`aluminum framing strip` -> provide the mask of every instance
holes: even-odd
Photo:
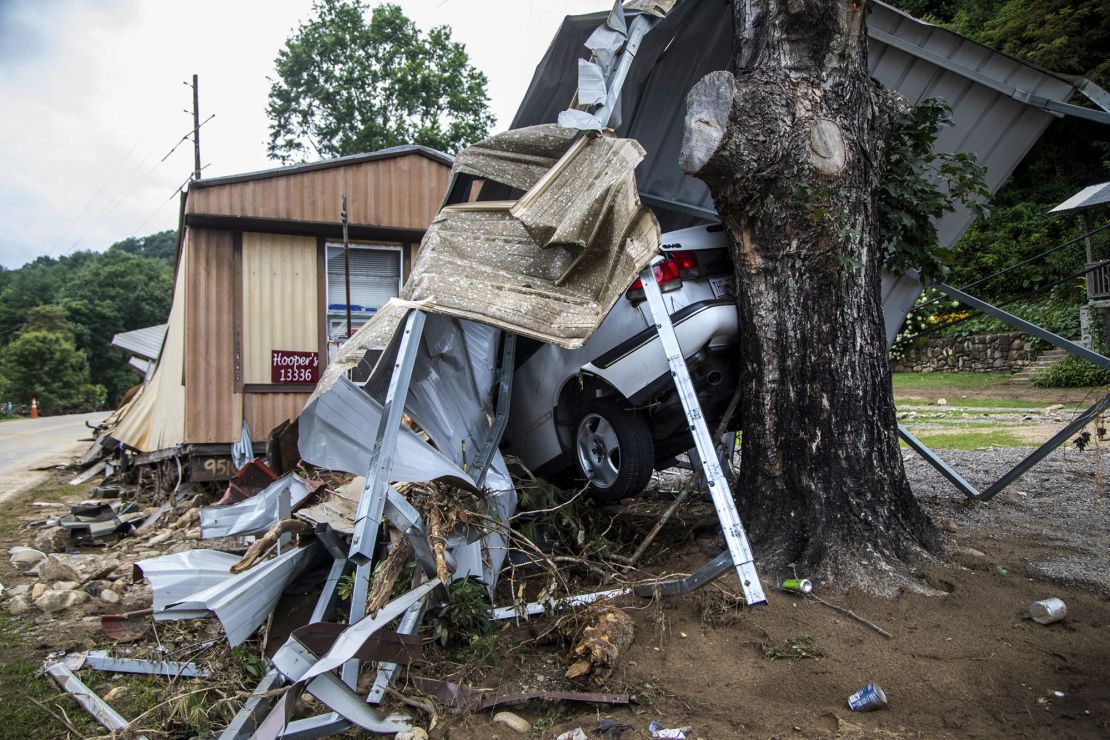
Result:
[[[271,668],[264,676],[257,685],[250,696],[229,724],[219,736],[219,740],[246,740],[250,737],[262,716],[266,713],[272,703],[272,697],[264,695],[281,686],[284,680],[277,668]]]
[[[917,439],[901,425],[897,426],[899,434],[906,443],[955,486],[970,498],[983,501],[989,500],[1004,489],[1069,438],[1093,420],[1110,406],[1110,392],[1098,401],[1013,467],[984,491],[980,492],[931,450]]]
[[[85,711],[104,727],[113,732],[128,729],[130,725],[129,721],[117,712],[78,678],[63,661],[57,661],[45,667],[45,672],[52,677],[56,684],[82,706]],[[139,740],[147,740],[145,736],[138,735]]]
[[[557,610],[565,608],[587,605],[603,599],[616,598],[634,593],[630,586],[606,591],[583,594],[542,602],[530,602],[519,606],[510,606],[494,608],[491,613],[491,620],[497,621],[539,615],[550,609]]]
[[[658,333],[695,445],[709,493],[721,524],[722,530],[748,606],[767,602],[754,563],[754,555],[749,544],[729,486],[718,461],[716,447],[710,435],[677,338],[654,273],[654,265],[662,259],[657,257],[641,274],[646,300]]]
[[[349,558],[361,567],[371,561],[384,506],[400,426],[408,390],[426,319],[424,312],[413,309],[406,318],[396,360],[384,400],[382,413],[377,431],[362,495],[358,504]]]
[[[1023,459],[984,491],[980,492],[939,456],[919,440],[902,425],[898,425],[898,433],[907,444],[960,491],[970,498],[982,501],[990,500],[1070,437],[1089,423],[1110,405],[1110,394],[1107,394],[1051,438]],[[1007,312],[1000,308],[945,283],[933,283],[934,287],[942,293],[970,307],[980,310],[1010,326],[1032,335],[1075,356],[1082,358],[1104,369],[1110,370],[1110,359],[1100,354]],[[910,276],[917,277],[916,271],[909,271]]]
[[[354,625],[365,617],[365,607],[368,597],[373,568],[372,561],[356,565],[350,598],[348,625]],[[343,665],[340,674],[344,683],[353,688],[357,685],[359,662],[358,658],[352,658]]]
[[[390,662],[381,662],[378,667],[377,675],[367,697],[367,702],[373,704],[379,704],[384,696],[386,689],[395,678],[400,665]],[[424,599],[412,605],[405,613],[395,631],[402,635],[416,635],[425,613],[428,599]]]
[[[643,38],[660,19],[644,13],[640,13],[632,21],[628,30],[628,35],[619,59],[610,80],[607,80],[607,93],[605,102],[593,115],[601,124],[603,128],[609,127],[610,122],[619,100],[621,91]]]
[[[1071,354],[1091,362],[1104,369],[1110,370],[1110,359],[1083,346],[1070,341],[1041,327],[1024,320],[976,297],[944,283],[934,283],[931,287],[964,304],[982,311],[1017,329],[1030,334]]]
[[[420,513],[395,489],[390,487],[387,493],[384,517],[409,540],[415,558],[427,575],[434,576],[438,573],[434,550],[427,536]],[[449,570],[453,570],[450,556],[445,553]]]
[[[639,584],[633,587],[633,593],[639,597],[652,598],[657,594],[664,597],[685,594],[698,589],[719,577],[730,569],[733,564],[731,553],[726,549],[690,576],[647,584]]]
[[[107,651],[100,650],[66,657],[66,663],[73,671],[85,667],[100,671],[122,673],[165,676],[172,678],[209,678],[209,672],[199,668],[192,662],[160,661],[126,658],[117,658],[108,655]],[[74,659],[73,663],[69,663],[69,657]]]
[[[273,702],[272,697],[260,696],[281,686],[285,679],[275,667],[271,667],[252,692],[253,696],[246,701],[232,721],[219,736],[219,740],[247,740],[256,729],[260,719],[266,714]],[[347,564],[346,553],[338,548],[338,539],[333,530],[325,526],[316,531],[317,536],[327,550],[335,557],[324,586],[309,619],[309,624],[321,623],[335,605],[339,583]]]
[[[472,474],[476,487],[481,489],[483,485],[495,453],[498,449],[507,424],[515,365],[515,355],[516,335],[509,332],[503,332],[503,343],[498,382],[498,395],[495,412],[495,416],[486,439],[475,455],[475,467]]]
[[[883,31],[869,26],[866,31],[870,37],[889,46],[931,63],[994,90],[1011,98],[1054,114],[1069,115],[1104,124],[1110,124],[1110,114],[1105,111],[1086,108],[1046,98],[1006,84],[942,55]],[[1081,85],[1075,86],[1086,95]]]

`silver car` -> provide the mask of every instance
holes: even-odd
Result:
[[[580,349],[568,350],[522,338],[518,340],[518,357],[506,438],[512,452],[537,476],[589,480],[594,497],[611,502],[641,492],[655,469],[671,466],[676,455],[690,449],[692,441],[639,280],[627,289],[589,340]],[[667,260],[654,270],[709,425],[716,427],[737,385],[737,311],[732,292],[732,269],[726,237],[719,226],[700,226],[664,234],[662,241]]]
[[[669,467],[694,444],[638,279],[630,286],[585,345],[572,351],[522,338],[518,339],[517,361],[505,444],[532,473],[559,481],[589,481],[595,499],[614,501],[637,494],[647,485],[653,470]],[[738,318],[733,292],[733,271],[726,234],[719,225],[694,227],[662,234],[666,262],[654,268],[709,428],[715,431],[738,383]],[[921,289],[916,279],[883,271],[882,292],[888,342],[892,341]]]

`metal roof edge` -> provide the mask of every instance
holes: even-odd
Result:
[[[419,155],[450,167],[454,162],[454,156],[422,145],[406,144],[370,152],[343,156],[314,162],[297,164],[219,177],[196,180],[189,184],[189,190],[218,186],[333,168],[411,155]]]
[[[879,0],[874,0],[875,4],[919,25],[934,29],[982,47],[1022,65],[1071,85],[1073,91],[1078,90],[1098,105],[1100,109],[1092,109],[1036,95],[1031,92],[1006,84],[956,61],[868,24],[867,31],[869,37],[999,92],[1016,100],[1058,115],[1069,115],[1110,125],[1110,115],[1104,103],[1110,100],[1110,95],[1085,77],[1058,73],[1017,58],[943,27],[921,20],[902,10]]]

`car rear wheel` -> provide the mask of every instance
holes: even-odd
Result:
[[[641,415],[609,399],[594,399],[582,406],[578,414],[574,444],[575,463],[581,476],[590,482],[590,488],[595,498],[605,502],[614,502],[638,494],[650,482],[654,458],[652,438],[647,423]]]

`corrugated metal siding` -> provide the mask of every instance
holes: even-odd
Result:
[[[244,233],[242,238],[243,316],[242,339],[243,382],[249,384],[267,384],[271,382],[270,362],[272,350],[319,352],[319,317],[317,259],[317,244],[315,238],[264,234]]]
[[[622,123],[617,133],[640,140],[648,154],[636,172],[642,194],[705,209],[714,208],[705,184],[684,174],[676,164],[684,127],[686,93],[706,73],[727,68],[732,54],[732,10],[726,0],[685,0],[644,39],[622,93]],[[990,188],[997,189],[1009,176],[1052,119],[1052,115],[1008,97],[988,87],[872,38],[869,43],[869,61],[873,75],[883,84],[904,94],[913,103],[932,96],[943,97],[953,106],[954,125],[939,136],[936,147],[940,151],[974,152],[987,168]],[[1067,101],[1072,84],[942,29],[925,24],[881,3],[873,3],[868,25],[974,69],[998,81],[1050,99]],[[581,44],[605,17],[604,12],[567,18],[539,66],[513,123],[513,128],[553,121],[573,98],[577,84],[576,60],[589,53]],[[973,216],[964,210],[947,216],[937,225],[941,244],[952,244],[971,222]],[[691,218],[659,213],[666,230],[691,224]]]
[[[406,155],[393,158],[300,173],[278,173],[269,178],[197,188],[188,194],[185,212],[310,221],[338,222],[342,191],[348,193],[349,220],[353,224],[424,230],[438,209],[444,195],[450,170],[447,165],[420,155]]]
[[[184,353],[185,315],[184,296],[190,267],[189,258],[191,238],[187,231],[185,244],[174,285],[174,301],[171,307],[165,338],[156,368],[148,384],[127,404],[115,413],[116,425],[111,433],[115,439],[141,452],[151,452],[181,444],[184,440],[184,389],[182,379],[182,365]]]
[[[189,228],[184,248],[188,251],[185,300],[184,378],[185,386],[185,441],[189,443],[229,443],[238,439],[241,430],[242,408],[241,394],[235,392],[234,373],[235,354],[233,317],[235,269],[232,232]]]
[[[273,429],[284,421],[299,416],[310,395],[310,391],[301,393],[252,393],[244,394],[244,412],[254,438],[260,440],[266,437]]]
[[[160,324],[113,335],[112,346],[137,357],[145,359],[156,359],[160,352],[167,328],[167,324]]]

